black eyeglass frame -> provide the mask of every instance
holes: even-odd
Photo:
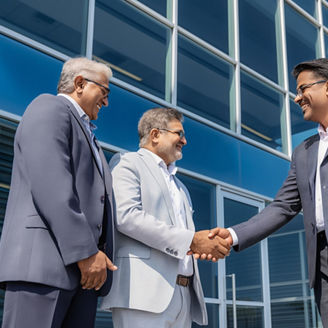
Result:
[[[304,90],[311,87],[312,86],[318,84],[327,82],[327,80],[320,80],[312,83],[301,85],[296,91],[298,97],[302,97],[303,95]]]
[[[88,82],[90,82],[95,84],[102,88],[104,88],[106,91],[107,92],[106,97],[108,97],[108,95],[109,95],[111,91],[110,88],[103,85],[95,81],[84,77],[84,81],[85,80]]]
[[[172,133],[177,134],[179,137],[181,139],[185,137],[185,132],[183,130],[175,131],[164,128],[157,128],[155,129],[162,130]]]

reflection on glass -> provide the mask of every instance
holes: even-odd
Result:
[[[208,326],[205,327],[211,327],[215,328],[219,327],[219,305],[216,304],[206,303],[206,305],[208,316]],[[199,327],[203,327],[205,326],[200,326],[197,324],[193,322],[192,327],[193,328]]]
[[[320,325],[316,325],[318,322],[316,315],[316,311],[312,311],[312,307],[314,306],[313,302],[309,301],[295,300],[297,301],[285,302],[271,302],[272,328],[283,328],[298,327],[302,328],[313,327],[321,327]],[[315,315],[313,318],[313,312]]]
[[[185,184],[190,194],[193,205],[194,213],[193,217],[196,231],[203,230],[216,226],[216,212],[215,185],[210,184],[190,177],[182,174],[178,174],[178,178]],[[204,293],[205,297],[218,298],[218,269],[217,264],[210,262],[202,261],[198,261],[198,265]]]
[[[178,42],[179,46],[178,53],[178,105],[219,124],[228,128],[230,127],[229,98],[233,70],[231,65],[223,61],[211,53],[201,48],[184,37],[180,36]]]
[[[328,26],[328,7],[326,7],[323,3],[322,5],[322,11],[323,23],[327,28]],[[327,55],[327,50],[326,53]]]
[[[253,307],[241,306],[237,306],[237,327],[254,328],[264,327],[263,307]],[[227,305],[227,327],[230,328],[234,328],[233,323],[233,309],[231,305]]]
[[[277,3],[278,2],[269,0],[265,1],[261,0],[244,0],[239,2],[240,48],[240,56],[243,63],[278,83],[277,62],[276,34],[275,25],[275,15]]]
[[[233,273],[236,275],[236,296],[237,300],[252,301],[262,301],[262,283],[261,270],[260,245],[259,243],[240,252],[232,252],[230,256],[226,260],[226,274],[229,275]],[[235,224],[240,223],[248,219],[258,213],[258,207],[227,198],[224,198],[224,218],[225,226],[229,227]],[[227,279],[227,299],[232,300],[232,292],[231,279]]]
[[[292,142],[292,146],[294,150],[296,146],[297,146],[304,140],[312,135],[316,134],[317,132],[318,123],[313,122],[304,120],[302,112],[302,110],[299,105],[295,104],[294,100],[290,100],[290,118],[291,122]]]
[[[27,1],[21,0],[2,0],[0,3],[0,24],[6,27],[57,50],[71,56],[75,56],[78,54],[85,54],[85,50],[86,28],[88,1],[84,0],[58,0],[54,1],[50,0],[31,0]]]
[[[114,328],[113,322],[112,319],[112,313],[110,312],[101,311],[97,311],[95,323],[95,328]],[[99,305],[99,300],[98,303]]]
[[[167,5],[167,0],[156,1],[152,0],[137,0],[142,3],[159,13],[165,17],[167,17],[167,9],[168,3]],[[170,3],[171,0],[169,0]],[[170,9],[169,7],[168,9]]]
[[[316,1],[302,0],[292,0],[301,7],[311,15],[314,16],[315,12],[315,7]]]
[[[287,49],[288,71],[291,73],[293,68],[294,66],[303,61],[314,59],[316,58],[316,50],[318,42],[318,32],[316,28],[308,21],[302,16],[293,9],[287,4],[285,6],[286,36]],[[294,92],[296,88],[296,83],[294,78],[290,73],[289,75],[289,88]],[[306,2],[315,2],[304,0]]]
[[[181,26],[214,46],[227,53],[229,52],[228,35],[228,0],[212,1],[186,0],[178,1],[179,8],[178,23]]]
[[[119,0],[97,0],[95,12],[94,41],[93,48],[94,56],[110,64],[115,77],[127,82],[155,95],[164,98],[165,96],[165,76],[166,60],[170,31],[169,29],[127,3]]]
[[[281,114],[283,106],[283,95],[272,89],[254,78],[243,72],[241,72],[241,106],[242,110],[241,119],[242,134],[247,136],[274,149],[281,150],[282,148],[282,139]]]

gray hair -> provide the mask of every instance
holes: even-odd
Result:
[[[110,68],[104,64],[89,59],[84,57],[80,57],[78,58],[74,58],[70,59],[64,63],[58,84],[57,88],[57,92],[60,93],[71,94],[74,90],[74,81],[76,77],[80,75],[84,77],[92,79],[98,74],[104,74],[108,80],[112,77],[112,72]]]
[[[177,120],[183,123],[183,116],[180,112],[175,109],[171,108],[154,108],[145,112],[140,119],[138,125],[139,142],[139,146],[142,147],[146,145],[148,141],[148,139],[150,132],[153,128],[168,128],[168,123],[173,120]]]

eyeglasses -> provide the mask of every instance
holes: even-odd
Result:
[[[327,80],[321,80],[311,83],[302,85],[296,90],[297,94],[298,97],[302,97],[303,95],[304,90],[311,87],[312,86],[316,84],[319,84],[327,82]]]
[[[99,86],[100,87],[101,87],[102,92],[104,96],[104,97],[108,97],[109,93],[110,93],[110,89],[107,87],[95,81],[90,79],[84,78],[84,80],[87,80],[85,81],[93,83]],[[103,91],[104,90],[106,91]]]
[[[185,137],[185,132],[182,130],[177,131],[173,131],[168,129],[162,128],[157,128],[155,129],[162,130],[172,133],[177,134],[179,137],[181,139]]]

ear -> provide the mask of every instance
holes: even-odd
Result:
[[[159,130],[155,128],[154,128],[150,131],[149,136],[149,140],[153,143],[158,143],[158,142],[160,135],[160,130]]]
[[[83,91],[83,89],[85,85],[85,81],[83,77],[79,75],[79,76],[76,77],[74,81],[74,85],[75,91],[79,94],[81,94]]]

